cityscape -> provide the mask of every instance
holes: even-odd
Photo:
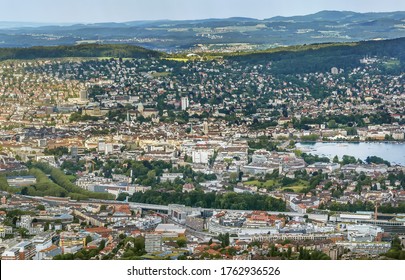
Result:
[[[161,46],[145,49],[136,45],[138,41],[113,42],[113,39],[69,44],[0,48],[0,260],[382,260],[405,260],[405,45],[404,12],[397,12],[399,24],[387,37],[353,41],[345,37],[327,42],[321,40],[307,44],[287,45],[281,41],[269,49],[267,41],[254,48],[242,40],[236,44],[218,42],[218,34],[205,32],[214,45],[194,44],[171,52]],[[166,35],[157,34],[152,41],[167,40]]]

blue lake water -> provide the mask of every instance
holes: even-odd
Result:
[[[383,142],[364,142],[358,143],[336,142],[317,142],[315,143],[303,142],[296,144],[296,147],[306,153],[314,154],[320,156],[326,156],[332,159],[336,154],[341,159],[343,155],[353,156],[364,161],[369,156],[378,156],[394,164],[405,166],[405,143]]]

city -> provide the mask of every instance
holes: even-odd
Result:
[[[405,49],[402,26],[388,37],[359,42],[341,41],[285,46],[267,50],[265,42],[257,49],[247,48],[242,41],[231,45],[219,43],[210,49],[200,44],[183,47],[173,53],[127,45],[113,45],[83,42],[72,46],[43,46],[0,49],[0,260],[366,260],[405,260]],[[207,32],[195,36],[215,41],[231,29],[225,27],[216,33]],[[255,32],[263,27],[237,27],[244,32]],[[179,27],[169,32],[186,32],[187,28]],[[314,31],[301,28],[299,34]],[[129,41],[118,37],[113,42]],[[172,40],[161,36],[162,42]]]

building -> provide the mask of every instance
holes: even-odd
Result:
[[[87,90],[84,89],[80,91],[80,101],[87,101],[88,97],[88,95]]]
[[[10,226],[0,225],[0,238],[4,238],[7,235],[13,234],[13,228]]]
[[[314,164],[309,165],[306,167],[306,171],[310,173],[316,172],[320,170],[325,173],[330,173],[335,171],[339,169],[340,167],[341,166],[337,163],[316,162],[315,162]]]
[[[131,187],[127,187],[129,188],[125,191],[129,193],[140,192],[145,193],[145,192],[150,190],[153,188],[150,186],[145,186],[139,185],[135,185],[133,188],[133,192]]]
[[[33,218],[29,215],[22,215],[20,219],[20,226],[21,228],[30,229],[31,227]]]
[[[160,234],[145,234],[145,251],[148,253],[158,252],[162,250],[162,235]]]
[[[31,240],[32,242],[35,246],[36,252],[38,252],[46,249],[52,246],[53,245],[52,240],[52,234],[50,233],[41,233],[37,235]]]
[[[88,213],[86,213],[76,209],[74,209],[73,214],[73,215],[77,216],[81,219],[85,221],[89,226],[90,224],[94,226],[104,227],[106,223],[105,220],[100,219],[99,216]]]
[[[106,144],[105,145],[105,152],[104,150],[105,155],[107,155],[113,153],[114,148],[112,143],[108,143]]]
[[[388,166],[384,164],[369,164],[367,165],[360,165],[356,168],[356,172],[360,174],[362,172],[363,172],[368,175],[371,175],[376,173],[383,174],[387,173],[388,171]]]
[[[404,132],[399,130],[398,130],[392,133],[392,135],[393,139],[396,140],[404,140]]]
[[[98,152],[102,152],[101,153],[105,152],[106,146],[105,140],[103,139],[99,139],[98,142]]]
[[[68,253],[68,251],[72,250],[76,250],[76,248],[80,249],[86,245],[86,235],[81,233],[67,232],[61,232],[60,237],[59,245],[64,253]]]
[[[202,232],[205,228],[205,222],[204,218],[200,217],[192,216],[187,216],[186,219],[186,226],[191,228],[197,231]]]
[[[10,177],[7,177],[7,181],[10,186],[17,187],[21,187],[34,185],[37,182],[36,177],[32,176],[14,176]]]
[[[209,125],[207,121],[204,121],[203,124],[203,131],[204,135],[208,135],[209,131]]]
[[[174,224],[160,224],[156,227],[155,232],[156,233],[162,234],[165,237],[180,237],[185,236],[185,233],[186,229],[180,227]]]
[[[29,260],[33,258],[35,254],[36,253],[34,244],[30,241],[23,241],[3,252],[1,259],[4,260]]]
[[[47,146],[47,139],[38,139],[38,147],[39,147],[43,148]]]
[[[55,245],[51,245],[51,246],[36,253],[36,254],[33,259],[36,260],[51,260],[57,255],[63,254],[62,253],[62,249],[59,247]]]
[[[201,213],[201,208],[193,208],[188,206],[176,204],[169,204],[168,207],[168,213],[169,217],[179,223],[184,224],[186,221],[186,217],[190,215],[200,215]]]
[[[209,160],[214,153],[214,151],[212,150],[196,150],[192,152],[192,159],[193,163],[208,164]]]
[[[342,241],[338,241],[340,242],[336,242],[336,245],[344,247],[345,249],[349,249],[352,253],[375,254],[377,255],[387,253],[391,246],[392,245],[388,242],[358,242]]]
[[[9,249],[4,251],[1,257],[1,260],[20,260],[19,255],[19,248],[13,247]]]
[[[163,173],[161,177],[160,176],[160,180],[161,182],[165,182],[167,181],[172,182],[177,178],[181,179],[183,178],[183,174],[181,173]]]
[[[194,185],[190,183],[186,183],[188,184],[184,184],[182,190],[182,192],[188,192],[186,193],[194,191],[195,189]]]
[[[72,146],[70,149],[71,156],[73,157],[77,157],[78,155],[78,147],[76,146]]]
[[[187,96],[186,97],[182,97],[181,100],[181,108],[182,110],[186,110],[189,106],[189,100]]]

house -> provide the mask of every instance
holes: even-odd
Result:
[[[182,190],[183,193],[187,192],[188,193],[194,191],[195,189],[194,185],[190,183],[186,183],[188,184],[184,184]]]

